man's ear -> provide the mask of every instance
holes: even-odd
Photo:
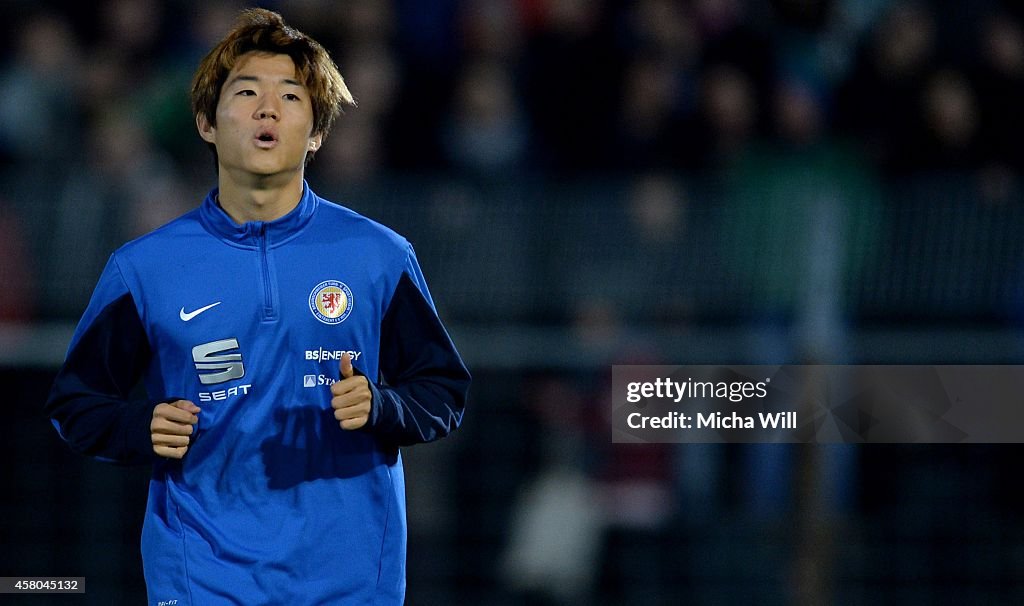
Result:
[[[196,115],[196,127],[202,139],[208,143],[215,144],[216,134],[216,129],[213,125],[212,126],[203,112]]]
[[[309,139],[308,150],[312,152],[318,151],[322,145],[323,139],[323,133],[316,133],[311,135]]]

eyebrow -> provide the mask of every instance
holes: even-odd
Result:
[[[240,81],[253,82],[259,82],[260,78],[256,76],[240,74],[231,79],[225,86],[227,87],[231,86]],[[304,85],[293,78],[285,78],[280,81],[281,83],[294,86],[302,87]]]

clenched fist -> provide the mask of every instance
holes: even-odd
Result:
[[[151,426],[151,437],[154,452],[160,456],[172,459],[182,459],[188,449],[190,438],[198,421],[197,415],[201,409],[192,402],[185,400],[178,400],[171,403],[161,403],[154,408]]]

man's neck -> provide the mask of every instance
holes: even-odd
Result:
[[[256,221],[266,222],[275,220],[287,214],[297,206],[301,198],[303,189],[302,172],[287,177],[280,175],[254,178],[250,175],[246,175],[241,183],[221,166],[219,181],[218,202],[225,212],[238,224]]]

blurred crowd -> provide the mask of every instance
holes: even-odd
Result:
[[[673,180],[680,176],[726,174],[753,158],[794,157],[798,171],[807,160],[863,167],[873,178],[960,171],[976,174],[981,198],[1002,201],[1015,193],[1023,156],[1015,153],[1024,99],[1024,9],[1011,2],[848,0],[477,0],[332,2],[327,0],[261,2],[328,46],[360,104],[339,122],[309,171],[316,188],[343,199],[354,188],[398,175],[432,175],[478,182],[554,181],[598,175],[645,175],[655,201],[636,210],[636,221],[668,224],[687,196]],[[0,260],[0,319],[74,318],[111,249],[195,206],[214,179],[211,159],[196,138],[185,91],[198,60],[229,27],[243,3],[232,0],[205,1],[111,0],[84,3],[8,1],[0,80],[6,108],[0,123]]]
[[[641,0],[634,2],[567,0],[445,0],[429,3],[395,0],[337,3],[324,0],[263,2],[327,45],[359,98],[360,108],[342,121],[327,164],[346,181],[386,172],[431,169],[507,175],[509,171],[594,171],[660,167],[675,170],[713,169],[762,138],[802,146],[822,137],[845,136],[856,140],[882,169],[892,172],[994,166],[1017,168],[1012,135],[1021,120],[1014,111],[1021,101],[1024,42],[1017,3],[869,0]],[[199,3],[149,0],[109,0],[89,3],[10,2],[2,82],[9,100],[0,149],[6,162],[77,161],[88,148],[124,170],[140,168],[124,159],[163,154],[181,166],[196,163],[184,90],[195,64],[229,26],[242,3],[226,0]],[[123,129],[124,142],[110,142],[110,128]]]

